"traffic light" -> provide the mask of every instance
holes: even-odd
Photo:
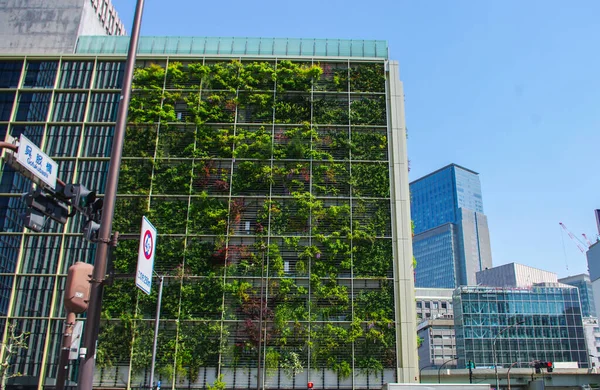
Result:
[[[551,362],[546,362],[546,368],[548,373],[553,372],[553,363]]]
[[[83,232],[84,236],[85,239],[91,242],[96,242],[98,238],[98,232],[100,228],[100,224],[96,222],[93,220],[89,220],[85,223]]]
[[[536,361],[534,366],[535,368],[535,372],[536,374],[540,374],[541,373],[541,369],[542,365],[541,362],[537,361]]]
[[[307,388],[309,389],[313,389],[314,385],[312,381],[311,383],[310,380],[307,384]]]
[[[63,191],[65,197],[71,200],[71,205],[78,211],[88,217],[90,217],[101,209],[103,205],[102,199],[98,199],[95,192],[88,189],[84,186],[80,184],[67,184]]]
[[[24,200],[29,208],[37,211],[37,213],[29,210],[25,217],[25,225],[35,231],[41,231],[35,229],[39,224],[40,214],[50,218],[59,223],[64,224],[69,216],[68,207],[65,203],[57,199],[50,192],[39,186],[36,190],[30,192],[24,195]]]
[[[33,209],[27,209],[27,210],[23,218],[24,220],[24,227],[25,227],[35,232],[41,232],[46,222],[46,217],[38,211]]]

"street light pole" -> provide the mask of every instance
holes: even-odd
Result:
[[[499,377],[497,365],[497,356],[496,343],[498,339],[499,336],[506,331],[511,328],[522,324],[526,322],[525,321],[521,321],[508,326],[507,326],[499,331],[494,338],[492,346],[493,352],[493,358],[495,374],[495,384],[496,390],[500,389],[499,388]]]
[[[433,367],[436,365],[428,365],[426,366],[425,366],[421,368],[420,367],[419,374],[419,383],[422,383],[422,377],[421,375],[423,370],[427,368]]]
[[[99,328],[102,302],[103,286],[106,274],[108,252],[111,241],[113,219],[125,132],[134,70],[143,10],[144,0],[137,0],[125,69],[113,140],[111,155],[107,177],[102,217],[99,231],[90,291],[90,299],[85,323],[84,332],[82,358],[79,369],[78,390],[92,390],[95,365],[95,352]]]
[[[439,368],[438,371],[438,383],[441,383],[441,369],[448,363],[452,361],[457,360],[458,357],[455,356],[455,357],[451,359],[444,362],[443,363]]]

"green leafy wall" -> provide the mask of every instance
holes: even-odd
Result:
[[[392,254],[385,76],[383,62],[212,61],[144,63],[136,70],[120,177],[114,229],[136,238],[143,214],[159,229],[155,269],[166,277],[162,306],[157,369],[162,377],[195,381],[202,366],[232,369],[256,366],[259,344],[263,349],[262,357],[267,376],[284,374],[291,377],[309,369],[331,369],[343,379],[354,373],[377,374],[396,365]],[[130,365],[135,373],[149,369],[157,287],[149,297],[137,292],[131,279],[117,279],[105,292],[98,358],[99,367]],[[137,258],[137,240],[122,241],[114,253],[114,271],[119,274],[134,274]]]

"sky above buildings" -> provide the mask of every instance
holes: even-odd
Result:
[[[286,37],[369,39],[383,39],[389,42],[390,58],[400,62],[401,78],[405,86],[409,157],[411,161],[411,181],[450,163],[456,163],[480,173],[485,213],[488,217],[494,265],[517,262],[555,272],[561,277],[587,272],[586,258],[558,225],[561,221],[579,238],[583,232],[591,238],[598,235],[593,210],[600,207],[600,176],[598,172],[600,141],[600,25],[597,18],[600,13],[600,4],[597,0],[559,1],[555,0],[451,1],[421,1],[395,0],[371,2],[345,0],[263,1],[223,1],[172,0],[168,1],[146,1],[142,35]],[[136,0],[112,0],[130,32]]]

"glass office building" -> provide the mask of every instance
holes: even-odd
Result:
[[[495,339],[496,359],[498,366],[508,367],[515,362],[530,362],[534,360],[557,362],[577,362],[582,369],[589,366],[578,291],[575,287],[534,286],[529,288],[461,287],[455,290],[453,297],[457,352],[460,367],[470,360],[474,361],[477,367],[494,367],[493,343]]]
[[[489,234],[487,218],[483,213],[481,187],[478,174],[454,163],[410,183],[411,201],[411,214],[414,224],[413,251],[417,261],[416,274],[416,286],[427,288],[453,288],[463,285],[474,285],[476,272],[492,266]]]
[[[582,315],[585,317],[597,317],[596,308],[590,276],[587,274],[580,274],[559,279],[559,282],[577,287],[579,290],[582,308]]]
[[[256,388],[259,350],[265,388],[305,388],[309,380],[319,388],[380,388],[384,382],[412,382],[418,377],[414,296],[403,100],[397,62],[387,60],[387,42],[299,39],[170,38],[141,38],[113,227],[122,238],[114,252],[113,268],[118,277],[105,290],[95,386],[117,388],[147,386],[157,291],[148,296],[136,290],[134,281],[141,216],[146,215],[158,230],[155,270],[166,277],[158,342],[157,377],[164,387],[204,388],[221,374],[228,388]],[[60,164],[58,176],[67,183],[78,183],[103,194],[129,38],[109,37],[81,37],[76,55],[0,58],[0,130],[2,138],[24,134]],[[41,234],[23,229],[20,215],[25,211],[20,195],[31,187],[29,182],[4,165],[0,183],[0,265],[0,329],[6,339],[7,323],[16,323],[20,331],[29,332],[28,347],[11,360],[11,371],[24,375],[14,380],[32,387],[48,385],[56,375],[57,358],[65,314],[62,301],[67,268],[77,261],[92,262],[96,246],[83,240],[81,216],[71,217],[65,226],[49,221]],[[73,364],[68,377],[77,380],[77,364]]]

